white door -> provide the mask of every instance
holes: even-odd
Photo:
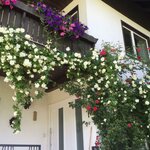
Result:
[[[66,100],[66,101],[59,102],[51,105],[49,106],[50,118],[50,150],[77,150],[76,133],[76,127],[75,114],[75,110],[69,107],[68,102],[70,102]]]

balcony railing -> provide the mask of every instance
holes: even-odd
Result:
[[[18,145],[4,144],[0,144],[0,150],[41,150],[41,145]]]
[[[12,10],[8,7],[5,6],[0,9],[0,26],[10,27],[19,28],[24,28],[27,34],[31,35],[33,38],[33,42],[37,43],[37,44],[41,45],[45,44],[47,37],[42,24],[41,26],[41,18],[38,16],[33,8],[27,5],[20,1],[18,1]],[[70,38],[66,37],[67,38],[62,38],[56,41],[56,42],[58,49],[64,51],[68,46],[74,52],[79,52],[83,54],[85,54],[87,50],[94,47],[96,42],[97,42],[97,39],[85,33],[83,36],[76,40],[71,40]],[[57,83],[59,84],[63,82],[66,80],[65,73],[64,69],[56,69],[53,74],[54,74],[52,79]],[[0,69],[0,75],[5,76],[5,75]],[[51,90],[51,85],[50,88]]]
[[[32,36],[33,37],[33,41],[39,44],[45,44],[47,38],[47,34],[45,33],[43,25],[41,25],[41,18],[37,14],[33,8],[27,5],[20,1],[18,1],[12,10],[8,7],[5,6],[0,9],[0,26],[12,27],[16,28],[21,27],[25,29],[26,33]],[[73,51],[76,50],[79,52],[83,53],[84,48],[85,49],[87,50],[94,46],[97,41],[98,40],[88,34],[84,34],[80,39],[76,40],[73,41],[68,38],[63,38],[58,41],[58,45],[60,49],[61,50],[62,50],[69,46]]]

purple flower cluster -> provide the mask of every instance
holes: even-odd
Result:
[[[78,21],[72,21],[71,17],[69,17],[62,15],[62,13],[56,10],[51,9],[53,8],[48,7],[43,3],[42,2],[38,2],[36,8],[35,6],[36,12],[37,10],[40,14],[44,14],[44,20],[46,24],[47,25],[49,30],[53,30],[53,31],[58,33],[61,37],[70,36],[76,39],[83,35],[84,33],[88,28],[88,27],[81,23],[77,20]]]

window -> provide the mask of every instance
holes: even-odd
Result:
[[[69,13],[66,14],[69,16],[71,16],[72,20],[72,21],[76,21],[79,20],[79,12],[78,5],[72,9]]]
[[[134,56],[138,58],[139,59],[143,60],[145,62],[149,62],[150,60],[150,53],[148,49],[149,45],[149,37],[148,37],[132,27],[127,24],[123,22],[122,23],[122,28],[124,41],[126,52],[126,54],[130,56]]]

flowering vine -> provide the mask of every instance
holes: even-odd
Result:
[[[81,106],[81,107],[85,108],[100,131],[101,143],[100,145],[101,149],[113,149],[117,150],[124,149],[126,150],[131,149],[139,149],[144,146],[145,141],[149,144],[150,139],[149,135],[150,131],[150,75],[150,71],[148,66],[134,59],[130,59],[121,51],[119,47],[115,48],[106,43],[103,45],[103,49],[101,51],[94,49],[86,52],[86,54],[82,55],[76,52],[75,53],[71,52],[70,48],[66,48],[65,52],[58,50],[50,40],[45,47],[41,48],[32,43],[32,38],[28,35],[24,35],[24,29],[0,28],[0,67],[6,75],[4,81],[9,83],[10,87],[14,90],[14,96],[12,97],[14,101],[14,118],[10,119],[11,125],[15,132],[20,131],[21,117],[21,111],[27,103],[32,103],[34,99],[42,96],[42,91],[47,88],[47,83],[51,80],[50,73],[57,67],[67,66],[67,71],[66,75],[69,80],[60,87],[71,94],[78,96],[76,103],[70,103],[70,106],[75,107]],[[140,71],[141,76],[138,76]]]

